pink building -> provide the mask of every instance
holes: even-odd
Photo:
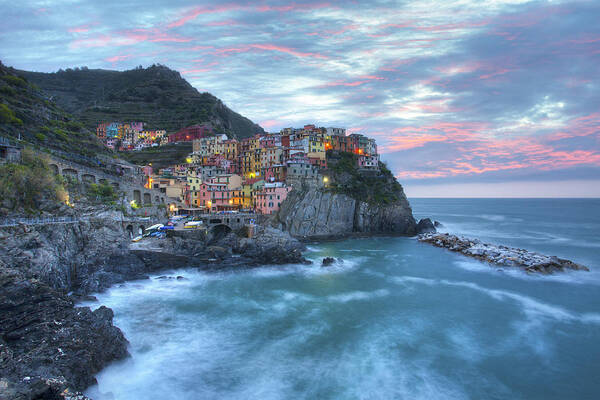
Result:
[[[151,176],[153,172],[153,170],[151,166],[147,165],[142,168],[142,169],[145,176]]]
[[[274,183],[265,183],[263,190],[260,192],[255,193],[255,198],[254,200],[256,212],[262,214],[271,214],[278,211],[281,204],[287,197],[292,188],[280,182],[276,182]]]

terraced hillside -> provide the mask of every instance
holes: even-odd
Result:
[[[200,93],[176,72],[162,65],[154,65],[144,69],[140,67],[132,70],[123,71],[80,69],[69,69],[51,73],[20,71],[23,76],[51,95],[54,101],[66,110],[77,116],[88,129],[94,129],[100,121],[144,121],[150,129],[165,129],[170,133],[184,127],[200,123],[210,123],[217,133],[225,133],[240,138],[264,132],[261,127],[225,106],[222,101],[209,93]]]

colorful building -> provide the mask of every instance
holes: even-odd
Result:
[[[211,134],[212,134],[212,130],[210,127],[203,125],[193,125],[195,126],[186,127],[175,133],[168,135],[168,142],[171,143],[188,141],[192,141],[195,139],[199,139]]]
[[[282,202],[286,199],[288,194],[291,190],[291,187],[285,185],[285,183],[279,182],[273,183],[265,183],[264,188],[259,192],[255,193],[255,209],[257,213],[264,214],[271,214],[278,211]]]

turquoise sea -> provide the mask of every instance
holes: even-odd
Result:
[[[307,257],[317,261],[328,255],[344,260],[330,267],[291,265],[211,273],[194,270],[173,271],[171,275],[183,275],[187,280],[151,280],[131,282],[99,295],[92,308],[104,303],[115,311],[115,322],[129,339],[131,358],[110,365],[97,376],[99,384],[85,392],[96,400],[174,399],[600,399],[600,199],[410,199],[416,216],[440,220],[448,231],[488,241],[566,257],[589,266],[592,271],[549,276],[527,275],[519,271],[501,270],[410,238],[382,237],[310,244]]]

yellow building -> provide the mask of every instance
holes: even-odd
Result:
[[[199,191],[202,184],[202,174],[196,171],[192,171],[188,170],[187,172],[186,179],[187,185],[189,189],[190,193],[190,200],[191,204],[195,204],[195,205],[199,204]]]

